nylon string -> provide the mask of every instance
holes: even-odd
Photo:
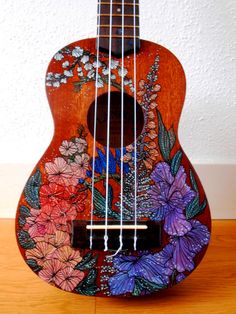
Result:
[[[105,225],[104,244],[104,251],[108,251],[108,203],[109,183],[109,162],[110,142],[110,114],[111,84],[111,59],[112,39],[112,16],[113,0],[111,0],[110,3],[110,15],[109,36],[109,52],[108,79],[108,93],[107,114],[107,137],[106,158],[106,189],[105,210]]]
[[[120,163],[121,161],[120,172],[121,179],[120,196],[120,226],[119,243],[119,247],[116,252],[112,255],[110,256],[114,256],[116,255],[122,250],[123,246],[123,188],[124,178],[123,174],[124,164],[124,116],[124,0],[122,0],[122,48],[121,46],[122,54],[121,75],[121,131],[121,147],[120,145],[121,152],[121,156]]]
[[[101,3],[99,0],[98,5],[98,19],[97,40],[97,52],[96,59],[97,61],[96,66],[95,87],[95,100],[94,117],[94,121],[93,142],[93,152],[92,173],[92,179],[91,200],[91,211],[90,224],[92,227],[93,223],[93,219],[94,199],[94,189],[95,169],[95,163],[96,143],[96,138],[97,118],[97,108],[98,88],[98,76],[99,60],[99,56],[100,36],[100,19],[101,7]],[[92,249],[93,243],[93,231],[91,226],[90,233],[90,249]]]
[[[137,175],[137,125],[136,106],[136,85],[137,81],[136,74],[136,2],[137,1],[133,0],[134,10],[134,17],[133,21],[134,27],[134,222],[135,226],[134,233],[134,250],[138,249],[137,248],[137,182],[138,184]]]

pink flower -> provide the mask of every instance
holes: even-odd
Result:
[[[72,205],[73,205],[77,212],[81,212],[84,211],[85,207],[85,201],[87,197],[87,192],[79,190],[80,189],[73,186],[67,186],[64,192],[64,199],[66,199]]]
[[[26,218],[26,223],[24,226],[24,230],[27,230],[30,235],[32,238],[44,235],[45,231],[45,230],[44,226],[37,223],[36,224],[36,220],[40,213],[40,210],[31,208],[30,212],[31,214],[31,216]]]
[[[62,201],[55,206],[54,206],[52,211],[51,214],[51,219],[54,223],[57,229],[60,230],[64,231],[68,231],[70,227],[70,225],[69,223],[76,218],[77,214],[77,212],[74,206],[72,206],[69,202],[62,200]]]
[[[27,259],[33,259],[37,261],[38,265],[42,266],[46,260],[52,259],[51,258],[53,253],[56,249],[55,247],[50,244],[47,243],[42,241],[37,243],[35,248],[27,250],[26,251],[26,255]]]
[[[46,205],[41,208],[40,213],[36,219],[36,221],[35,219],[36,224],[43,226],[42,227],[43,232],[40,234],[46,234],[44,233],[50,234],[54,234],[56,231],[56,226],[52,217],[52,213],[54,208],[49,205]]]
[[[76,178],[81,179],[79,178],[84,179],[86,176],[86,170],[90,169],[89,168],[89,155],[87,154],[83,154],[81,155],[77,155],[73,163],[71,163],[71,168],[73,172],[73,174]]]
[[[47,204],[51,204],[49,205],[54,206],[58,203],[58,198],[62,197],[62,196],[64,192],[64,187],[55,183],[49,183],[47,186],[46,184],[41,186],[39,194],[40,196],[40,200],[41,206],[43,206]]]
[[[65,186],[71,185],[76,185],[77,183],[73,177],[72,169],[62,157],[58,157],[54,159],[54,162],[49,162],[45,164],[45,169],[48,174],[48,180],[57,184]]]
[[[62,144],[59,149],[60,153],[65,156],[71,156],[77,152],[77,146],[72,142],[71,141],[69,142],[66,140],[65,139],[62,143]]]
[[[58,248],[62,246],[70,245],[70,237],[68,233],[59,230],[54,233],[56,234],[46,234],[43,236],[39,236],[34,238],[34,240],[36,243],[41,242],[45,242],[52,245],[56,248]]]
[[[82,259],[81,255],[80,257],[80,253],[78,250],[74,250],[69,246],[63,246],[58,249],[57,249],[53,255],[53,258],[55,258],[62,262],[68,266],[70,266],[75,267]]]
[[[55,278],[55,283],[62,289],[66,291],[72,291],[79,283],[84,277],[84,273],[78,270],[75,270],[71,267],[67,267],[65,268],[60,270]]]
[[[86,151],[87,149],[87,143],[85,139],[81,138],[76,138],[75,140],[75,144],[77,148],[78,152],[78,153],[82,153]]]
[[[38,274],[40,278],[50,283],[55,283],[56,278],[57,280],[58,273],[60,270],[66,267],[63,263],[56,259],[51,259],[53,260],[49,260],[44,263],[44,266],[42,270],[40,270]]]

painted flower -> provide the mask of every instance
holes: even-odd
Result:
[[[54,59],[58,61],[62,60],[64,57],[64,55],[62,53],[58,52],[54,55]]]
[[[81,57],[81,62],[84,64],[89,61],[89,56],[87,55],[83,55],[82,59]]]
[[[64,187],[55,183],[52,182],[52,183],[42,185],[39,192],[41,206],[43,206],[49,204],[52,206],[55,206],[60,200],[60,199],[63,195],[64,191]]]
[[[42,207],[39,214],[35,220],[35,222],[39,231],[39,235],[49,234],[54,234],[57,229],[55,224],[52,218],[52,213],[54,209],[55,208],[50,205],[46,205]]]
[[[57,279],[58,272],[65,267],[63,264],[63,263],[56,259],[52,259],[47,261],[46,261],[42,270],[40,270],[38,274],[40,278],[51,284],[55,284],[55,280]]]
[[[72,56],[73,56],[77,58],[82,56],[83,54],[83,49],[78,46],[76,46],[72,51]]]
[[[90,158],[88,154],[84,153],[85,154],[78,155],[75,157],[74,162],[70,164],[71,166],[72,172],[73,170],[73,175],[77,177],[79,179],[84,179],[86,176],[86,172],[89,168],[89,158]]]
[[[36,243],[41,242],[45,242],[52,245],[56,248],[58,248],[62,246],[70,245],[70,237],[68,233],[60,230],[58,230],[53,234],[46,234],[42,236],[35,237],[34,240]]]
[[[55,284],[59,286],[62,289],[66,291],[72,291],[79,283],[84,277],[84,273],[78,270],[74,270],[73,268],[69,267],[65,267],[58,272],[56,277],[55,278]]]
[[[62,157],[56,157],[53,162],[47,162],[45,165],[45,169],[48,174],[48,180],[51,182],[57,183],[57,184],[65,186],[77,184],[78,183],[73,181],[72,175],[73,177],[72,169]]]
[[[182,236],[171,237],[170,241],[174,247],[173,260],[174,267],[180,272],[188,271],[192,271],[194,267],[194,263],[193,259],[196,255],[196,254],[200,252],[204,246],[208,244],[210,238],[210,234],[206,226],[202,224],[197,220],[193,220],[190,222],[191,226],[191,230]]]
[[[115,276],[110,277],[108,282],[112,295],[118,295],[134,291],[135,285],[137,279],[141,278],[151,283],[156,284],[163,287],[169,283],[169,278],[166,272],[165,267],[165,263],[164,256],[158,259],[158,254],[154,255],[150,254],[138,256],[129,256],[121,255],[114,257],[113,261],[113,265],[119,272],[114,275]]]
[[[37,243],[35,248],[26,250],[26,258],[29,259],[35,259],[38,264],[38,265],[42,266],[46,260],[48,260],[52,258],[52,255],[56,248],[50,244],[47,243],[42,241]]]
[[[62,201],[52,208],[51,212],[50,213],[50,218],[52,222],[55,226],[57,230],[68,231],[69,231],[70,226],[70,222],[76,218],[77,214],[76,208],[73,206],[68,202],[64,200],[62,200]]]
[[[60,153],[65,156],[70,156],[74,155],[77,151],[77,147],[74,143],[70,141],[64,140],[61,145],[59,149]]]
[[[155,183],[148,192],[152,203],[152,205],[148,210],[151,214],[151,219],[158,221],[164,220],[164,230],[170,235],[177,235],[181,236],[190,231],[192,227],[190,222],[186,220],[184,213],[184,209],[192,200],[195,196],[195,192],[186,184],[186,175],[183,167],[181,165],[175,177],[171,174],[170,165],[165,162],[161,162],[157,164],[157,165],[151,175],[151,178]]]
[[[74,267],[82,260],[82,256],[81,258],[80,253],[78,250],[74,250],[69,246],[62,246],[54,252],[53,257],[53,258],[57,259],[62,262],[63,262],[64,265]]]
[[[78,185],[77,187],[73,186],[69,186],[65,188],[63,196],[64,199],[71,204],[72,207],[75,208],[77,213],[84,211],[85,207],[85,203],[87,196],[87,192],[84,191],[84,187],[83,186],[81,187]]]
[[[75,140],[75,144],[77,148],[78,152],[78,153],[82,153],[86,151],[87,149],[87,143],[85,139],[83,138],[76,138]]]

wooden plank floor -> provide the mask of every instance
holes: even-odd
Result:
[[[144,298],[130,299],[120,299],[112,298],[108,299],[91,297],[84,297],[61,291],[45,283],[35,275],[25,264],[18,251],[15,240],[14,229],[14,221],[11,219],[2,219],[0,222],[0,314],[11,313],[22,313],[26,314],[49,313],[65,314],[76,313],[86,314],[89,313],[105,314],[128,313],[144,314],[153,313],[173,313],[177,314],[194,313],[227,313],[232,314],[236,313],[236,220],[214,221],[212,238],[210,246],[205,257],[200,265],[191,276],[179,285],[167,291],[162,291],[159,295]]]

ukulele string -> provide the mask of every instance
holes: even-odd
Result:
[[[113,0],[111,0],[110,3],[110,15],[109,36],[109,52],[108,73],[108,92],[107,113],[107,137],[106,158],[106,189],[105,210],[105,224],[104,243],[104,251],[108,251],[108,207],[109,181],[109,163],[110,143],[110,112],[111,92],[111,59],[112,39],[112,18]]]
[[[137,126],[136,105],[136,85],[137,81],[136,74],[136,27],[136,0],[133,0],[134,14],[133,20],[134,28],[134,226],[135,224],[134,233],[134,250],[138,249],[137,248],[137,182],[138,184],[137,175]]]
[[[124,164],[124,116],[124,0],[122,0],[122,14],[121,12],[122,18],[122,43],[121,47],[122,53],[121,60],[122,58],[121,69],[121,131],[121,143],[120,147],[121,151],[120,164],[120,213],[120,226],[119,243],[119,247],[116,252],[112,255],[110,257],[116,256],[122,249],[123,247],[123,186],[124,178],[123,174]]]
[[[97,110],[98,100],[97,102],[98,94],[98,76],[99,60],[99,56],[100,36],[100,23],[101,5],[101,1],[99,1],[98,4],[98,20],[97,37],[97,41],[96,45],[97,45],[96,66],[95,87],[95,97],[94,116],[94,120],[93,141],[93,147],[92,176],[91,198],[91,212],[90,223],[91,227],[90,232],[90,248],[92,251],[93,239],[93,227],[92,229],[93,224],[93,220],[94,200],[94,196],[95,166],[95,159],[96,143],[96,139],[97,119]]]

